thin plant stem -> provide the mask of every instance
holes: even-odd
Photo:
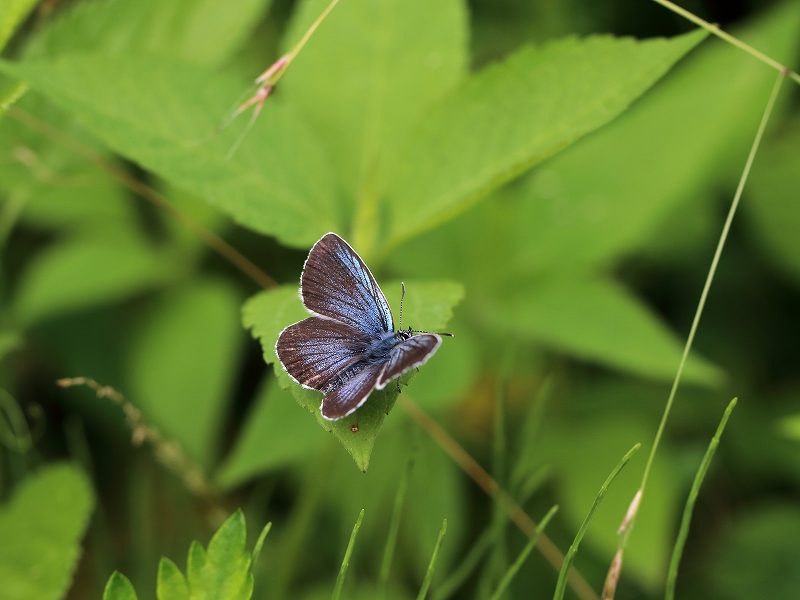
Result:
[[[477,566],[484,555],[489,549],[494,541],[496,533],[496,528],[490,526],[483,532],[464,558],[462,562],[438,588],[433,595],[433,600],[446,600],[461,587],[469,576]]]
[[[102,169],[125,187],[137,194],[174,218],[260,286],[267,289],[277,286],[276,282],[247,258],[216,234],[205,227],[192,217],[178,209],[156,190],[115,166],[98,152],[20,108],[13,106],[8,111],[9,116],[82,156]]]
[[[667,422],[689,352],[692,346],[712,282],[737,209],[739,204],[742,193],[766,127],[785,76],[783,72],[780,72],[774,85],[758,129],[728,213],[711,263],[681,358],[655,438],[654,442],[649,455],[640,487],[640,493],[644,493],[650,470]],[[625,535],[626,540],[633,528],[632,521]]]
[[[10,107],[26,94],[29,89],[29,84],[26,82],[17,82],[8,88],[0,97],[0,117],[8,111]]]
[[[725,41],[742,50],[794,80],[795,82],[800,83],[800,75],[763,53],[728,33],[724,31],[714,24],[708,22],[668,0],[653,0],[657,3],[703,28]]]
[[[23,454],[29,451],[33,446],[33,441],[25,417],[19,404],[13,396],[4,389],[0,388],[0,442],[9,449]]]
[[[547,525],[557,511],[559,507],[555,504],[541,520],[536,533],[530,539],[513,564],[510,566],[501,580],[494,594],[492,595],[490,600],[499,600],[506,591],[511,582],[527,559]]]
[[[483,467],[434,420],[411,399],[407,393],[398,396],[397,402],[406,412],[467,474],[480,488],[504,507],[512,521],[529,537],[535,536],[537,525],[506,491],[502,489]],[[598,596],[581,574],[573,566],[570,570],[568,580],[571,588],[581,600],[598,600]],[[560,570],[565,556],[546,535],[540,535],[536,545],[545,558],[555,569]]]
[[[572,544],[566,554],[559,576],[553,598],[556,600],[562,600],[566,591],[567,581],[567,574],[572,563],[578,551],[579,545],[588,529],[589,524],[597,508],[600,504],[606,493],[610,485],[621,470],[622,470],[636,451],[640,450],[641,444],[637,443],[625,454],[614,469],[607,478],[601,487],[597,495]]]
[[[203,469],[188,456],[179,443],[164,436],[158,428],[146,422],[140,411],[124,398],[120,392],[109,386],[104,386],[89,377],[75,377],[56,380],[57,385],[62,388],[85,386],[93,390],[98,398],[107,398],[120,407],[132,432],[131,442],[135,446],[139,446],[146,442],[150,443],[155,453],[156,460],[179,477],[190,492],[210,502],[215,508],[219,507],[217,490],[206,477]]]
[[[506,470],[507,458],[505,390],[511,363],[511,354],[507,352],[501,363],[500,372],[495,380],[492,467],[492,476],[501,488],[507,489],[508,485]],[[485,599],[489,598],[498,581],[509,568],[509,559],[505,537],[506,527],[509,520],[506,510],[498,503],[494,503],[491,526],[495,530],[494,537],[494,543],[482,576],[476,598]]]
[[[735,397],[729,404],[707,449],[691,487],[684,509],[678,534],[673,551],[666,584],[665,600],[674,600],[675,588],[679,565],[687,538],[694,507],[699,491],[729,418],[737,402]]]
[[[431,583],[440,548],[447,529],[447,520],[446,517],[443,521],[442,526],[437,539],[423,582],[416,600],[425,600],[426,595]]]
[[[752,145],[724,224],[704,285],[682,355],[646,465],[641,483],[618,530],[619,542],[617,551],[608,573],[602,595],[603,600],[613,599],[622,567],[623,555],[634,527],[639,508],[646,486],[651,468],[671,410],[688,354],[691,348],[712,282],[734,217],[753,162],[786,74],[784,71],[779,71]]]
[[[403,505],[413,464],[413,460],[409,460],[401,478],[396,495],[385,548],[382,560],[379,576],[379,588],[381,591],[381,597],[385,597],[387,584],[391,569],[391,565],[398,537]]]
[[[304,46],[322,22],[328,15],[338,2],[340,0],[332,0],[329,4],[317,18],[297,43],[292,49],[287,56],[292,57],[288,60],[291,62]]]
[[[362,523],[364,514],[364,509],[362,509],[353,528],[343,560],[341,565],[332,596],[332,600],[339,600],[344,582],[345,577],[347,572],[358,532]]]

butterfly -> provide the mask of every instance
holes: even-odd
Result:
[[[337,420],[346,417],[363,405],[373,390],[380,389],[412,368],[422,365],[436,352],[442,341],[441,334],[415,331],[411,329],[395,331],[392,313],[386,298],[363,260],[343,239],[334,233],[328,233],[314,244],[304,265],[301,277],[300,296],[302,303],[313,316],[283,329],[274,347],[283,367],[293,380],[306,388],[320,391],[324,394],[320,410],[324,419]]]

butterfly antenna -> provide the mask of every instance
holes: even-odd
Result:
[[[401,291],[400,314],[400,318],[398,330],[402,330],[403,310],[403,302],[405,293],[405,289],[404,282],[401,282]]]
[[[413,334],[414,333],[423,333],[434,334],[449,337],[455,337],[454,334],[446,332],[431,332],[420,330],[411,330]]]

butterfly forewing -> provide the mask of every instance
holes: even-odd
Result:
[[[442,341],[441,337],[435,334],[421,334],[412,337],[400,343],[391,350],[385,367],[378,381],[377,387],[382,388],[391,380],[401,375],[410,369],[419,366],[428,360],[438,348]]]
[[[301,297],[306,308],[315,313],[335,319],[377,338],[393,330],[393,318],[387,301],[368,268],[352,248],[336,234],[330,233],[322,237],[311,249],[301,277]]]
[[[385,365],[372,363],[366,366],[363,370],[323,398],[321,406],[321,415],[330,420],[340,419],[350,414],[360,407],[367,399],[372,391],[376,386]]]
[[[310,317],[287,328],[280,334],[276,346],[276,352],[287,373],[297,382],[309,388],[323,390],[332,379],[359,360],[370,346],[371,337],[356,329],[340,322],[320,317]]]

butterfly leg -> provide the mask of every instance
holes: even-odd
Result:
[[[401,385],[400,384],[400,378],[397,378],[396,381],[397,388],[398,394],[402,393]]]

